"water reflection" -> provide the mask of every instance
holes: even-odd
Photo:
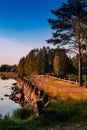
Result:
[[[13,111],[18,108],[20,108],[20,105],[15,103],[15,102],[9,99],[9,97],[4,96],[6,95],[10,95],[12,90],[11,91],[12,85],[12,84],[16,82],[14,79],[10,79],[2,80],[0,77],[0,114],[4,115],[3,116],[9,113],[9,115],[12,115]]]

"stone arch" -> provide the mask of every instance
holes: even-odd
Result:
[[[38,95],[38,88],[35,88],[35,92],[34,90],[35,95]]]
[[[43,98],[44,95],[44,91],[42,90],[40,90],[39,99]]]
[[[49,101],[48,96],[48,94],[45,94],[43,98],[43,103],[45,104]]]

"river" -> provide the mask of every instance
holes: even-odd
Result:
[[[8,79],[2,80],[0,77],[0,113],[3,117],[4,116],[8,114],[11,116],[14,110],[21,107],[20,106],[20,105],[11,100],[10,100],[8,96],[4,96],[6,95],[10,95],[12,90],[10,89],[14,86],[11,84],[16,83],[16,80],[12,79]]]

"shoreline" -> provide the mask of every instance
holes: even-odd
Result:
[[[10,78],[17,79],[18,78],[18,74],[14,72],[0,72],[0,77],[3,77],[3,79]]]

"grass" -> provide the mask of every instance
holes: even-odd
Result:
[[[79,88],[78,86],[70,85],[72,86],[67,86],[67,83],[62,83],[62,86],[60,87],[61,83],[60,81],[60,85],[56,80],[52,79],[50,81],[47,78],[43,81],[43,77],[42,80],[43,82],[41,82],[38,84],[34,81],[33,83],[41,88],[40,85],[41,85],[45,92],[50,94],[50,103],[43,114],[37,119],[35,114],[32,109],[26,108],[19,109],[15,110],[11,118],[10,116],[8,115],[3,118],[0,115],[0,130],[80,130],[87,129],[87,93],[87,88]],[[46,82],[47,81],[48,88],[47,89]],[[51,87],[54,85],[56,87]],[[40,80],[39,78],[38,80]],[[56,88],[57,87],[59,88]]]
[[[4,78],[4,79],[7,78],[13,78],[17,79],[18,76],[17,73],[11,72],[0,72],[0,76]]]
[[[27,108],[29,109],[25,108],[19,109],[21,108],[18,109],[13,112],[12,118],[16,119],[20,119],[24,120],[30,117],[31,117],[31,116],[33,113],[33,109]]]
[[[48,93],[50,98],[50,99],[60,101],[66,101],[64,102],[69,101],[78,101],[76,102],[83,101],[84,103],[85,99],[87,102],[87,88],[83,86],[81,87],[78,86],[80,85],[70,83],[66,81],[62,81],[57,79],[45,76],[40,76],[42,75],[38,76],[36,76],[38,75],[34,76],[33,80],[33,83],[36,87],[37,85],[39,89],[42,89],[46,92],[44,93]]]
[[[34,113],[32,113],[32,109],[29,109],[25,108],[19,109],[15,111],[14,112],[12,117],[6,116],[2,119],[0,119],[0,130],[52,130],[77,130],[81,128],[87,128],[87,102],[62,102],[64,101],[59,102],[55,101],[56,102],[51,102],[45,112],[37,119]]]

